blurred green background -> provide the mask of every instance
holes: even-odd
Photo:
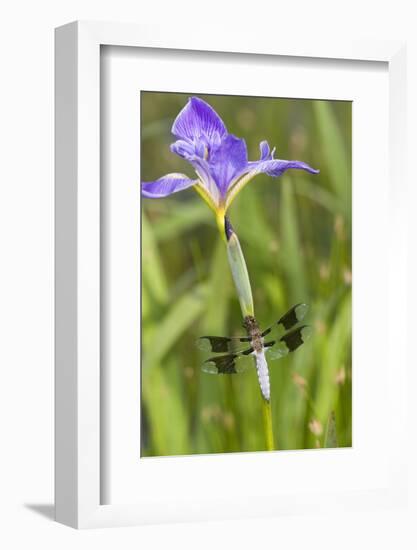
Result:
[[[314,327],[313,337],[294,354],[270,364],[271,396],[274,430],[280,449],[296,449],[351,446],[352,391],[351,380],[351,102],[200,95],[221,116],[230,132],[246,140],[250,161],[259,159],[259,142],[265,139],[276,149],[275,158],[303,160],[321,171],[317,176],[294,170],[277,179],[260,174],[248,184],[234,201],[228,214],[241,243],[251,279],[257,320],[262,327],[269,326],[296,302],[307,302],[311,307],[306,321]],[[142,199],[142,411],[141,454],[147,456],[265,450],[260,393],[255,370],[237,375],[216,376],[203,373],[200,368],[204,357],[194,344],[200,335],[244,335],[239,305],[228,265],[225,246],[218,233],[213,214],[192,188],[164,199]],[[170,131],[173,120],[186,103],[190,94],[141,92],[141,151],[142,181],[154,180],[170,172],[179,172],[194,177],[192,166],[169,151],[169,145],[175,140]]]

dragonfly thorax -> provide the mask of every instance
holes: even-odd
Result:
[[[252,346],[255,352],[261,352],[263,348],[263,339],[261,331],[258,324],[256,320],[253,316],[246,316],[244,319],[244,326],[251,341]]]

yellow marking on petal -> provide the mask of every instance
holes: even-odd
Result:
[[[195,190],[206,203],[214,212],[215,213],[217,212],[217,208],[212,199],[205,189],[202,185],[199,179],[193,187]]]
[[[216,222],[220,233],[223,240],[227,242],[225,234],[225,209],[223,204],[218,206],[214,202],[209,194],[198,179],[196,183],[193,187],[195,190],[206,203],[214,213],[216,218]]]
[[[232,187],[228,191],[226,196],[225,209],[227,211],[235,197],[252,178],[257,175],[257,172],[254,170],[244,175],[234,183]]]

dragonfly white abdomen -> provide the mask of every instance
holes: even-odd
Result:
[[[264,349],[258,352],[255,351],[254,353],[256,361],[256,365],[257,373],[261,391],[263,396],[265,400],[270,401],[270,387],[269,372],[267,362],[265,356]]]

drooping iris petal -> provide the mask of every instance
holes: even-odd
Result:
[[[300,161],[290,160],[292,161],[276,159],[271,160],[263,160],[256,162],[250,162],[249,164],[251,173],[253,170],[255,175],[261,173],[265,173],[268,175],[276,177],[282,175],[286,170],[291,169],[301,169],[310,173],[314,174],[318,174],[319,170],[314,169],[304,162]]]
[[[143,182],[141,186],[141,195],[148,198],[162,198],[183,190],[196,184],[198,180],[192,180],[183,174],[175,173],[171,173],[164,176],[153,182]]]
[[[248,164],[246,141],[229,134],[221,143],[218,147],[214,148],[209,157],[208,162],[210,171],[216,183],[221,195],[225,195],[230,184],[238,174],[242,172]]]
[[[257,175],[261,173],[265,173],[271,176],[276,177],[281,176],[287,169],[301,169],[313,174],[318,174],[319,170],[314,169],[307,164],[301,161],[291,161],[276,159],[269,160],[263,160],[252,162],[248,162],[246,169],[241,171],[229,186],[226,199],[226,211],[237,194],[241,191],[243,187]]]
[[[192,97],[178,115],[175,120],[172,127],[172,132],[175,136],[184,140],[190,140],[196,143],[204,136],[209,142],[218,143],[223,137],[227,135],[227,130],[223,122],[211,106],[199,98]]]

